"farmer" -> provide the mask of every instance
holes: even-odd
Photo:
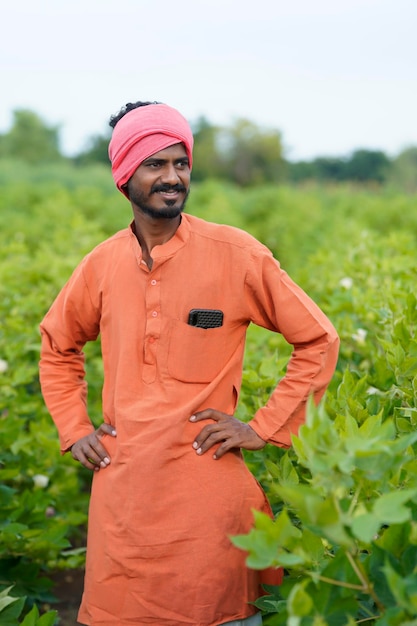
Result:
[[[267,443],[287,448],[304,419],[306,402],[311,395],[319,402],[333,374],[338,354],[338,336],[333,326],[312,300],[289,278],[267,248],[242,230],[206,222],[183,212],[190,186],[193,138],[189,124],[178,111],[161,103],[129,103],[109,123],[114,128],[109,150],[115,184],[132,205],[134,219],[130,225],[99,245],[80,263],[41,323],[42,345],[40,376],[44,399],[59,431],[62,452],[71,451],[72,457],[94,473],[90,506],[84,595],[77,619],[90,626],[215,626],[221,624],[258,625],[262,620],[252,603],[259,595],[264,573],[246,568],[245,553],[234,546],[229,537],[248,532],[253,524],[253,509],[271,513],[266,497],[242,459],[241,449],[261,450]],[[246,424],[233,417],[239,397],[246,330],[250,322],[282,334],[294,348],[285,375],[265,405]],[[83,346],[100,335],[104,368],[103,423],[96,429],[88,417]]]

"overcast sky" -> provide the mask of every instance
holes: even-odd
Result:
[[[27,108],[36,112],[50,125],[60,125],[61,148],[69,155],[81,150],[90,135],[106,133],[108,118],[127,102],[138,100],[159,100],[176,107],[192,122],[203,115],[214,124],[231,124],[236,118],[245,117],[262,127],[278,129],[282,134],[286,156],[291,159],[308,159],[320,155],[345,155],[357,148],[380,149],[393,156],[409,145],[417,145],[417,0],[168,0],[17,0],[0,0],[1,16],[0,59],[0,134],[10,129],[13,109]]]

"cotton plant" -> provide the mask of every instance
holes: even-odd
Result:
[[[322,406],[317,409],[310,404],[307,421],[293,441],[294,451],[283,456],[279,464],[268,464],[275,490],[284,503],[284,508],[273,521],[261,513],[255,513],[255,526],[251,533],[233,538],[235,545],[248,552],[247,564],[253,568],[283,567],[286,573],[282,587],[269,588],[270,594],[256,603],[269,615],[266,624],[296,624],[300,626],[350,624],[362,623],[403,626],[417,619],[417,575],[415,568],[417,553],[417,490],[415,445],[417,441],[417,431],[399,436],[393,420],[383,420],[381,415],[369,415],[360,426],[352,416],[340,416],[334,420],[327,415]],[[307,472],[301,480],[297,464]]]

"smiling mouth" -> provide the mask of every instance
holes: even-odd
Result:
[[[179,194],[177,193],[182,193],[186,191],[185,187],[181,185],[169,186],[165,186],[159,185],[161,186],[156,186],[152,189],[152,193],[158,193],[163,195],[172,196]]]
[[[176,190],[170,190],[168,191],[159,191],[156,193],[166,196],[177,196],[180,192]]]

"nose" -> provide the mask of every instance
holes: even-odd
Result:
[[[161,179],[163,183],[169,184],[176,185],[180,179],[177,169],[173,163],[167,163],[163,169],[161,175]]]

